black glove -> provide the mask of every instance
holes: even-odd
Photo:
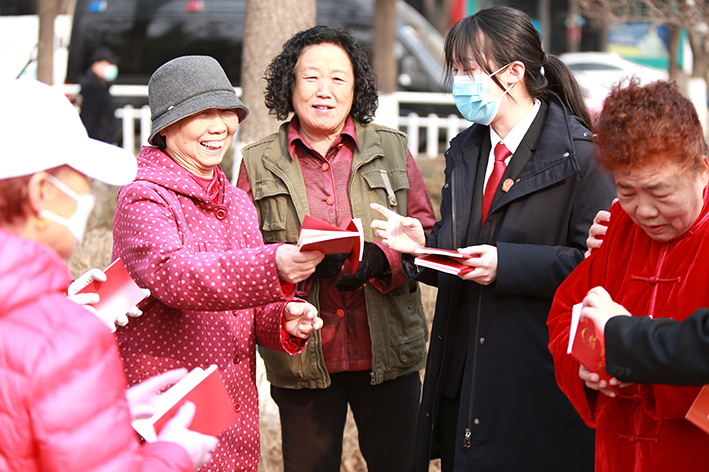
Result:
[[[349,257],[350,253],[336,253],[325,255],[322,261],[317,265],[312,277],[315,278],[330,278],[338,276],[346,259]]]
[[[353,291],[358,289],[368,280],[384,272],[389,269],[389,265],[387,257],[380,247],[373,243],[365,242],[362,261],[354,275],[343,275],[336,280],[335,286],[338,291]]]

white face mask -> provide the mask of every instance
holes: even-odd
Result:
[[[74,237],[77,243],[80,243],[84,235],[89,218],[95,203],[95,199],[92,194],[84,195],[80,195],[63,182],[50,174],[47,174],[47,180],[58,189],[76,202],[76,210],[68,219],[58,215],[46,209],[39,211],[41,216],[60,225],[65,227]]]

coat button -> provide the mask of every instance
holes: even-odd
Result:
[[[238,411],[239,413],[241,408],[240,403],[238,403],[238,402],[234,404],[234,411],[238,413]]]
[[[224,208],[220,208],[216,210],[215,215],[217,219],[222,220],[225,218],[227,213],[225,209]]]
[[[234,355],[233,359],[233,363],[235,364],[239,364],[241,359],[240,360],[240,356],[238,353]]]
[[[484,337],[480,337],[479,339],[479,343],[482,344],[484,344],[486,340]]]
[[[565,152],[563,156],[565,157],[569,157],[570,153],[569,152]]]
[[[443,340],[443,335],[439,335],[438,338],[439,340]]]
[[[335,201],[333,196],[328,196],[326,200],[326,203],[329,205],[333,205]]]
[[[481,421],[480,420],[479,418],[475,418],[473,422],[475,425],[479,425]]]
[[[340,309],[339,308],[336,312],[336,313],[339,318],[343,318],[345,314],[344,310]]]

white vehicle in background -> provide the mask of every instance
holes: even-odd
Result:
[[[643,84],[659,80],[667,80],[669,76],[668,72],[664,70],[647,66],[625,59],[618,54],[607,52],[581,52],[577,53],[566,53],[558,56],[573,71],[576,76],[596,83],[609,89],[624,77],[637,76]]]
[[[580,52],[576,53],[566,53],[559,55],[560,59],[571,69],[580,85],[586,103],[592,116],[597,115],[601,111],[604,100],[611,88],[623,79],[635,76],[644,84],[659,80],[668,80],[669,75],[667,71],[660,69],[643,65],[626,59],[617,54],[609,52]]]

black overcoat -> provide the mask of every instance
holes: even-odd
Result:
[[[515,153],[502,179],[515,182],[507,193],[498,188],[485,223],[481,226],[481,206],[484,171],[491,145],[488,126],[474,125],[457,135],[447,152],[440,220],[426,239],[429,246],[452,249],[478,244],[493,244],[498,250],[497,282],[484,286],[428,269],[417,274],[419,280],[439,287],[426,370],[417,439],[416,471],[427,471],[430,458],[438,457],[435,430],[442,380],[442,368],[461,365],[460,397],[455,446],[455,471],[593,471],[594,433],[586,427],[556,383],[552,357],[548,350],[547,317],[556,288],[583,258],[588,230],[597,211],[609,208],[616,192],[610,176],[599,169],[592,156],[591,134],[554,94],[542,107]],[[414,276],[409,258],[404,263],[406,271]],[[469,447],[464,447],[466,431],[469,435]]]
[[[608,321],[605,328],[606,348],[606,365],[608,373],[623,381],[635,383],[655,383],[679,385],[701,385],[709,383],[709,309],[703,308],[693,313],[681,322],[668,318],[651,319],[644,317],[615,317]]]

